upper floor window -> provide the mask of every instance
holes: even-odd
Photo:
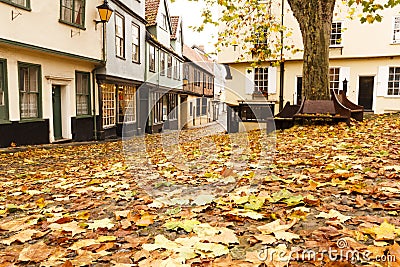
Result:
[[[155,47],[151,45],[149,47],[149,70],[153,72],[155,72]]]
[[[60,21],[80,27],[84,27],[85,2],[85,0],[61,0],[61,16]]]
[[[26,9],[30,9],[30,0],[0,0],[0,2],[4,2],[18,7]]]
[[[332,24],[330,40],[330,46],[337,46],[341,45],[342,37],[342,22],[333,22]]]
[[[161,17],[161,28],[167,30],[167,18],[166,14],[162,14]]]
[[[140,59],[139,61],[140,50],[139,35],[140,29],[138,25],[134,24],[132,24],[132,61],[136,63],[139,63]]]
[[[76,114],[77,116],[86,115],[90,115],[90,96],[89,92],[90,84],[90,73],[82,72],[76,72]]]
[[[172,76],[172,57],[169,53],[168,55],[167,64],[167,77],[171,78]]]
[[[400,43],[400,16],[396,16],[394,19],[393,34],[393,43]]]
[[[329,71],[329,89],[332,89],[338,92],[340,83],[339,76],[340,72],[340,68],[330,68]]]
[[[388,89],[388,95],[400,95],[400,67],[390,67],[389,70]]]
[[[40,65],[37,65],[25,63],[19,63],[19,81],[20,103],[20,115],[21,119],[27,119],[38,118],[41,116],[40,111],[41,95],[41,91],[40,87],[41,83],[40,80],[41,76]]]
[[[166,64],[165,57],[165,52],[161,51],[160,54],[160,74],[161,76],[165,76],[165,69],[166,65],[165,62]]]
[[[173,65],[174,73],[174,79],[178,79],[178,72],[179,74],[178,67],[178,62],[179,62],[175,57],[174,62],[174,67]]]
[[[116,51],[116,56],[123,58],[124,58],[124,51],[125,53],[124,42],[124,18],[123,16],[117,13],[116,12],[115,19],[115,31]]]
[[[259,68],[255,68],[254,73],[254,93],[260,93],[265,95],[268,94],[268,69],[266,66],[265,68],[261,67]]]

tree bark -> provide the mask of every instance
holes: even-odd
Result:
[[[333,12],[336,0],[288,0],[290,6],[299,24],[302,35],[304,48],[303,59],[303,93],[306,99],[315,100],[321,100],[330,99],[329,86],[329,53],[330,37],[332,24]]]

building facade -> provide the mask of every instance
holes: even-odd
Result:
[[[182,26],[179,18],[173,18],[170,14],[167,0],[146,0],[146,12],[145,10],[147,24],[146,43],[146,66],[145,75],[146,83],[144,89],[140,91],[141,111],[141,121],[146,122],[143,126],[148,133],[160,132],[163,129],[176,129],[180,128],[180,113],[179,106],[182,89],[182,65],[183,61],[182,54]]]
[[[182,103],[182,122],[184,127],[190,127],[207,123],[212,120],[213,104],[212,100],[214,95],[214,69],[213,71],[214,64],[205,54],[201,48],[195,46],[191,47],[184,45],[183,50],[183,54],[185,61],[183,69],[183,91],[184,97]]]
[[[380,113],[400,111],[400,67],[400,22],[399,7],[382,11],[383,21],[370,24],[361,24],[357,17],[352,20],[348,18],[349,11],[345,5],[339,3],[335,10],[336,16],[333,21],[330,44],[330,88],[338,90],[343,89],[343,85],[347,83],[347,97],[353,102],[364,106],[365,110],[369,110],[375,113]],[[224,48],[218,59],[220,63],[229,64],[233,79],[227,81],[227,102],[238,103],[239,99],[251,102],[263,95],[267,101],[274,105],[275,113],[279,112],[279,99],[297,104],[302,101],[302,39],[298,24],[290,10],[285,9],[283,23],[285,27],[292,29],[291,37],[285,37],[283,41],[285,45],[297,47],[301,50],[296,53],[284,52],[284,72],[280,74],[280,68],[273,66],[272,62],[264,62],[258,67],[251,67],[252,57],[248,56],[240,62],[236,62],[239,55],[243,53],[240,46],[232,46]],[[280,76],[283,76],[283,95],[280,96]],[[279,13],[281,8],[275,8]],[[289,6],[285,1],[285,7]]]
[[[140,127],[139,117],[140,103],[138,96],[138,91],[145,79],[145,38],[146,34],[145,17],[145,5],[143,1],[129,0],[109,0],[109,5],[114,10],[109,22],[104,25],[106,28],[105,33],[106,41],[104,59],[105,57],[105,66],[96,70],[96,79],[98,87],[97,93],[99,104],[99,111],[102,117],[98,120],[97,127],[97,134],[99,139],[121,136],[128,136],[140,134],[145,130]]]
[[[101,30],[97,29],[94,20],[99,20],[96,7],[103,1],[86,1],[82,0],[64,1],[44,0],[40,1],[20,0],[0,0],[0,22],[2,26],[0,32],[0,146],[37,144],[69,140],[80,141],[93,139],[98,109],[94,100],[93,90],[95,82],[93,72],[102,64],[101,49]]]

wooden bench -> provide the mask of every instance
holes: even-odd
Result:
[[[276,130],[288,129],[289,128],[293,127],[294,123],[293,120],[293,116],[299,111],[300,107],[300,105],[290,105],[290,102],[287,102],[282,110],[277,114],[274,117],[275,126]]]
[[[351,111],[340,103],[337,98],[336,95],[332,95],[332,100],[309,100],[305,99],[302,103],[299,110],[293,117],[294,119],[305,120],[313,120],[317,119],[326,120],[339,121],[343,121],[350,125]]]
[[[345,107],[351,110],[351,118],[352,118],[358,121],[363,121],[363,119],[364,107],[360,105],[355,104],[348,99],[345,94],[344,91],[341,90],[337,95],[334,90],[331,90],[332,97],[334,95],[335,95],[339,102]]]

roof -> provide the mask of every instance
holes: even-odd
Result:
[[[177,38],[176,34],[179,23],[180,17],[178,16],[171,16],[171,22],[172,26],[171,39],[175,39]]]
[[[213,69],[214,63],[207,56],[202,53],[197,49],[190,48],[190,47],[184,44],[183,47],[183,56],[196,65],[211,74],[213,74]]]
[[[145,3],[145,18],[147,22],[147,26],[151,26],[156,25],[157,16],[159,8],[160,2],[160,0],[146,0]]]

